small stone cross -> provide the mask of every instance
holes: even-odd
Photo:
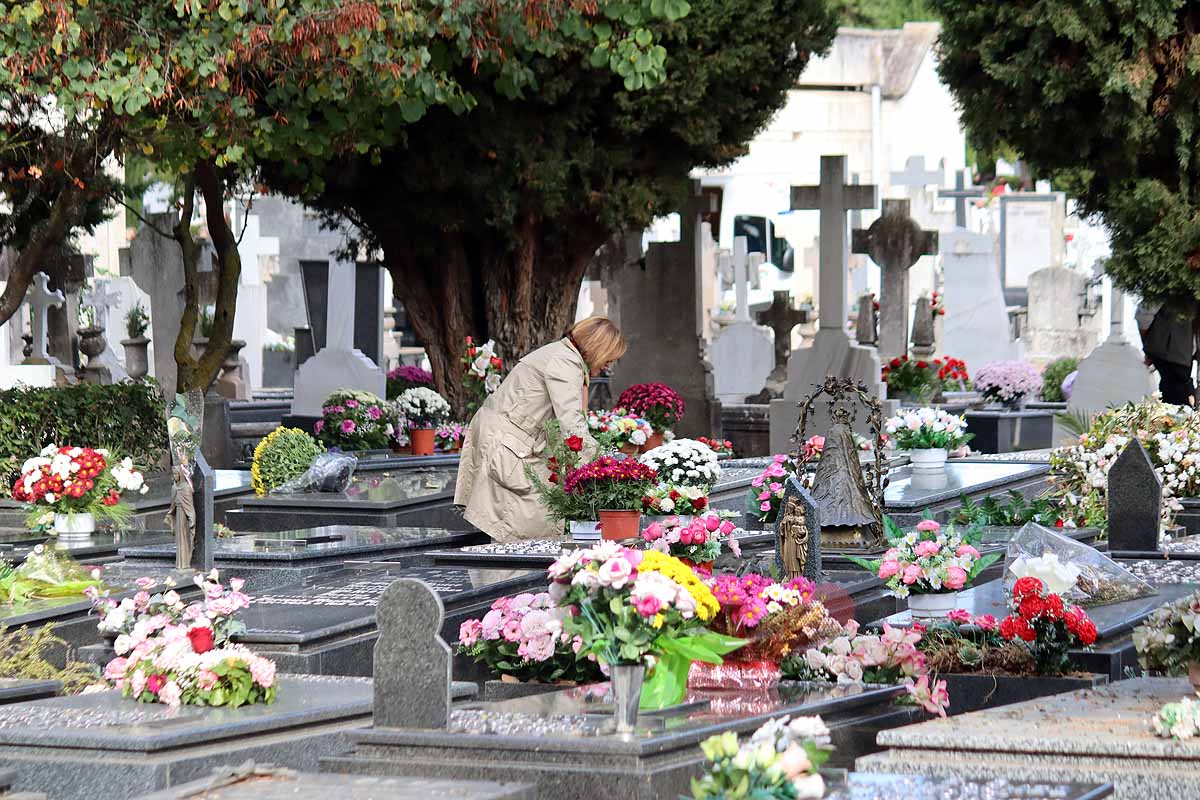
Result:
[[[978,186],[967,186],[965,182],[965,170],[956,173],[954,189],[939,189],[937,196],[941,198],[953,198],[955,202],[955,227],[962,228],[967,228],[967,213],[966,200],[974,198],[980,198],[985,196],[985,188]]]
[[[866,230],[854,230],[853,235],[853,253],[866,253],[881,268],[882,276],[879,348],[881,358],[899,357],[907,353],[908,325],[909,269],[924,255],[936,255],[938,247],[938,235],[936,231],[923,231],[909,215],[910,200],[884,199],[883,214]]]
[[[904,186],[917,191],[922,190],[927,186],[933,184],[940,184],[943,178],[943,173],[941,169],[933,170],[926,170],[924,156],[912,156],[907,159],[904,170],[898,172],[894,171],[890,173],[892,186]]]
[[[785,290],[778,290],[773,293],[773,304],[766,310],[758,313],[757,322],[773,329],[775,336],[774,340],[775,368],[771,376],[786,374],[787,363],[791,350],[791,332],[797,324],[807,323],[810,314],[807,310],[795,309],[792,305],[789,292]]]
[[[65,300],[62,290],[48,291],[48,276],[44,273],[38,273],[33,276],[32,284],[27,291],[26,301],[30,308],[32,343],[31,354],[25,363],[32,364],[48,364],[53,363],[47,352],[48,340],[47,313],[49,308],[63,306]]]
[[[117,306],[120,299],[120,293],[111,291],[106,283],[98,283],[89,291],[87,303],[95,310],[95,326],[103,330],[108,331],[108,317],[110,309]]]

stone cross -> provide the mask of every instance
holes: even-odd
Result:
[[[912,156],[907,159],[904,170],[898,172],[894,171],[890,173],[891,185],[909,187],[910,194],[922,192],[926,186],[933,184],[940,184],[943,178],[943,172],[941,168],[934,170],[926,170],[924,156]]]
[[[757,322],[771,328],[774,332],[775,367],[772,373],[772,379],[781,378],[786,374],[788,357],[791,351],[792,331],[797,324],[807,323],[809,316],[808,310],[795,309],[792,305],[789,292],[785,290],[778,290],[773,293],[773,301],[771,307],[757,314]]]
[[[412,728],[443,729],[448,727],[451,702],[452,659],[450,647],[439,637],[445,613],[441,598],[426,582],[410,578],[402,578],[387,588],[378,601],[376,619],[379,635],[374,652],[374,723],[377,728]]]
[[[192,469],[193,502],[195,513],[195,522],[193,543],[189,567],[194,571],[207,573],[214,568],[214,506],[215,476],[200,449],[196,447]]]
[[[1130,441],[1109,467],[1106,494],[1109,528],[1109,548],[1111,552],[1147,552],[1158,551],[1159,530],[1162,504],[1162,484],[1145,449],[1137,438]]]
[[[750,322],[748,295],[748,239],[744,236],[737,236],[734,240],[732,258],[735,293],[735,319],[740,322]]]
[[[956,173],[954,189],[939,189],[937,196],[941,198],[953,198],[955,202],[955,227],[962,228],[967,228],[967,211],[966,200],[984,197],[986,193],[985,188],[978,186],[967,186],[965,179],[965,170]]]
[[[853,253],[867,253],[881,269],[882,275],[879,347],[880,356],[883,360],[907,354],[908,323],[909,269],[924,255],[936,255],[938,247],[938,232],[921,229],[910,216],[910,200],[884,199],[883,214],[866,230],[854,230],[853,235]]]
[[[33,276],[32,284],[27,291],[26,301],[30,308],[32,343],[31,355],[25,360],[26,364],[52,364],[57,362],[50,358],[47,350],[48,340],[47,313],[50,307],[64,306],[65,300],[62,290],[48,291],[48,276],[44,273],[38,273]]]
[[[95,310],[95,326],[103,330],[108,331],[108,316],[111,309],[117,306],[121,299],[120,293],[111,291],[106,283],[98,283],[90,290],[87,303]]]
[[[846,213],[855,209],[873,209],[876,205],[876,187],[872,185],[857,185],[848,183],[846,156],[821,156],[821,180],[818,186],[791,186],[791,210],[820,210],[818,306],[819,310],[819,330],[835,330],[845,335],[847,310],[847,263],[846,258],[847,228]],[[778,351],[780,338],[777,330],[776,346]],[[790,335],[784,338],[790,343]]]

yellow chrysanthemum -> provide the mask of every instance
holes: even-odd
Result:
[[[678,559],[654,550],[648,550],[643,555],[642,561],[638,568],[639,572],[658,572],[685,588],[696,604],[698,618],[703,621],[711,620],[719,611],[720,606],[712,592],[696,575],[693,570]]]

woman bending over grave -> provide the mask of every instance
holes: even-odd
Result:
[[[454,503],[465,507],[464,518],[497,541],[505,542],[561,536],[562,528],[549,519],[525,472],[526,465],[545,473],[541,453],[545,445],[544,425],[556,418],[565,437],[576,436],[582,438],[584,459],[591,459],[598,449],[586,423],[588,381],[616,362],[627,350],[626,338],[610,320],[598,316],[576,323],[562,339],[539,348],[523,358],[471,419],[461,454]]]

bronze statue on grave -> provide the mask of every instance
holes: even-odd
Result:
[[[805,576],[809,559],[810,533],[807,516],[807,511],[798,498],[792,496],[787,498],[780,514],[777,547],[784,571],[788,579]]]
[[[822,547],[827,550],[866,553],[879,552],[887,546],[882,523],[883,488],[882,437],[882,414],[879,401],[868,394],[864,385],[829,377],[817,391],[800,404],[800,417],[793,440],[801,444],[807,440],[807,420],[813,404],[824,395],[828,396],[829,415],[832,422],[817,465],[812,493],[821,517]],[[862,467],[851,427],[856,417],[855,403],[868,407],[868,423],[874,435],[874,464]],[[801,453],[796,462],[803,464]]]

